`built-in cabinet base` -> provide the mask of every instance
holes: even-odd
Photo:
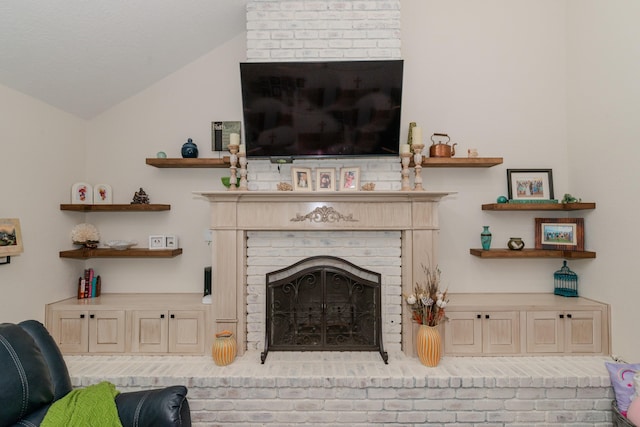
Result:
[[[523,293],[521,294],[451,294],[447,310],[448,321],[444,323],[444,342],[445,354],[477,356],[486,355],[518,355],[609,354],[609,305],[581,297],[570,298],[544,293]]]
[[[47,305],[45,311],[47,328],[54,338],[63,354],[194,354],[203,355],[207,346],[208,305],[203,305],[201,294],[104,294],[99,297],[90,299],[67,299]]]

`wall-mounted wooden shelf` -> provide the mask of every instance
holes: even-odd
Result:
[[[138,212],[161,211],[166,211],[171,209],[170,204],[85,204],[60,204],[60,210],[84,212]]]
[[[122,250],[118,250],[107,248],[98,248],[94,249],[86,248],[81,248],[79,249],[60,251],[59,256],[62,258],[84,259],[95,258],[171,258],[176,256],[182,254],[182,248],[172,249],[163,249],[133,248]]]
[[[492,249],[488,250],[478,249],[470,249],[470,254],[482,258],[554,258],[577,259],[589,259],[596,258],[596,253],[589,251],[574,251],[552,250],[526,249],[518,251],[507,249]]]
[[[422,167],[434,167],[449,168],[454,167],[477,168],[486,168],[495,166],[503,163],[503,158],[499,157],[475,158],[439,158],[423,157]]]
[[[227,156],[220,159],[218,158],[146,158],[146,164],[149,165],[160,168],[225,168],[230,166],[230,157]]]
[[[482,210],[493,211],[563,211],[586,210],[596,209],[596,203],[588,202],[581,202],[577,203],[500,203],[482,204]]]

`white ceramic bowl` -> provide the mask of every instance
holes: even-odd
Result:
[[[137,241],[119,240],[113,240],[105,242],[105,245],[113,249],[118,250],[125,250],[130,248],[133,246],[137,245]]]

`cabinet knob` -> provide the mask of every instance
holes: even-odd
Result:
[[[85,314],[80,314],[80,318],[83,319],[85,318]]]
[[[171,313],[170,318],[174,319],[176,317],[174,316],[176,315],[172,314]]]
[[[565,318],[564,317],[564,314],[560,314],[559,317],[561,319]]]
[[[477,319],[481,319],[481,314],[477,314]]]
[[[571,314],[567,314],[567,318],[571,319],[572,317],[572,315]]]
[[[165,317],[164,313],[163,315],[162,313],[160,316],[161,319],[164,319]]]
[[[90,314],[90,316],[88,316],[92,319],[96,317],[95,316],[94,314]]]
[[[485,316],[485,319],[489,319],[490,317],[489,313],[488,315],[487,313]]]

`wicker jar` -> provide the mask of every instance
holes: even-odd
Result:
[[[226,330],[216,334],[212,349],[212,357],[217,366],[226,366],[233,362],[237,353],[237,344],[232,332]]]

